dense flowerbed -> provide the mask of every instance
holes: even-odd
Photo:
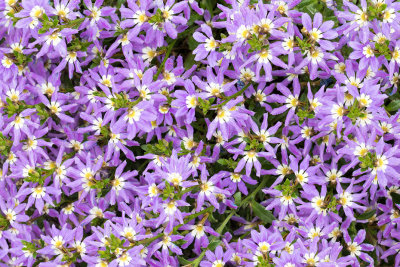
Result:
[[[400,95],[398,91],[400,58],[400,2],[389,0],[335,1],[303,0],[219,0],[184,1],[120,0],[0,0],[0,164],[0,266],[283,266],[400,266],[400,260]]]

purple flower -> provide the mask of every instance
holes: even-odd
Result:
[[[44,15],[49,15],[52,10],[47,0],[38,0],[30,1],[24,0],[21,4],[23,9],[19,12],[15,14],[15,17],[22,18],[15,23],[15,27],[20,28],[27,28],[34,29],[39,26],[40,22]]]
[[[296,109],[299,104],[300,84],[298,80],[299,79],[294,79],[293,82],[294,92],[292,93],[283,83],[279,83],[277,86],[278,91],[282,93],[284,96],[273,94],[268,96],[267,99],[268,102],[277,102],[285,105],[283,105],[271,111],[271,114],[275,115],[280,114],[286,111],[287,110],[289,110],[288,114],[286,115],[285,126],[289,124],[290,120],[292,119],[295,114]]]
[[[356,191],[355,189],[353,193],[353,183],[351,183],[344,191],[339,183],[337,188],[338,194],[337,198],[339,201],[340,206],[342,207],[347,217],[354,220],[354,209],[356,209],[362,211],[366,210],[366,207],[359,205],[357,202],[361,200],[366,194],[367,193],[356,193],[360,190]]]
[[[60,31],[56,30],[49,31],[47,35],[42,35],[37,38],[36,41],[30,44],[30,48],[35,47],[36,44],[43,43],[42,47],[36,55],[37,59],[38,58],[48,53],[54,52],[58,52],[61,57],[67,57],[67,51],[66,40],[71,40],[72,35],[77,33],[79,31],[72,29],[64,29]]]
[[[232,249],[228,249],[224,252],[222,247],[221,246],[217,246],[214,253],[208,250],[206,252],[207,261],[203,260],[200,264],[200,266],[205,267],[219,266],[223,266],[230,260],[232,255],[234,251]]]
[[[141,29],[147,29],[149,25],[148,22],[150,16],[149,15],[148,11],[151,7],[151,1],[142,1],[139,6],[132,0],[127,1],[128,8],[122,7],[120,9],[121,14],[122,18],[126,18],[119,24],[122,29],[129,29],[128,36],[137,36]]]
[[[199,184],[200,188],[200,190],[197,196],[197,207],[196,211],[200,211],[202,208],[204,204],[204,200],[207,199],[210,203],[213,206],[218,209],[219,208],[219,204],[217,200],[216,195],[228,194],[228,193],[225,189],[219,188],[218,184],[221,179],[220,175],[215,175],[211,177],[211,178],[207,180],[207,175],[208,175],[207,171],[206,171],[203,166],[202,174],[201,172],[200,179],[201,179]]]
[[[79,223],[83,226],[84,226],[92,221],[97,218],[100,219],[111,219],[115,214],[109,211],[107,211],[108,205],[107,201],[103,198],[99,200],[95,200],[95,196],[93,190],[90,196],[90,203],[81,206],[81,210],[87,214],[86,218]]]
[[[210,139],[211,137],[217,129],[221,132],[223,139],[227,140],[234,135],[235,132],[240,132],[240,124],[247,120],[252,113],[244,108],[235,106],[242,101],[243,97],[239,97],[234,100],[229,101],[227,104],[217,110],[217,114],[213,121],[212,121],[208,127],[207,135],[207,139]]]
[[[62,59],[60,63],[54,70],[54,72],[58,73],[62,71],[68,63],[69,74],[69,78],[72,79],[74,71],[78,73],[82,73],[82,71],[80,63],[78,59],[79,58],[85,56],[86,54],[85,52],[77,51],[69,51],[66,56]]]
[[[49,195],[57,195],[60,193],[56,188],[49,186],[44,185],[30,186],[29,183],[25,182],[21,187],[19,191],[18,190],[17,198],[25,199],[28,195],[29,195],[26,207],[25,208],[26,210],[32,206],[34,204],[40,215],[41,214],[42,214],[44,206],[44,203],[48,203],[52,206],[52,199]]]
[[[200,31],[198,31],[193,34],[193,37],[197,42],[202,43],[192,52],[196,55],[194,60],[198,61],[203,59],[207,57],[207,62],[212,68],[215,64],[217,60],[217,56],[219,52],[216,51],[219,45],[218,41],[216,41],[213,37],[211,28],[206,24],[202,24],[201,26],[201,30],[204,34],[200,33]]]
[[[182,239],[182,237],[178,235],[164,235],[162,239],[162,240],[155,244],[152,248],[153,253],[150,252],[150,254],[152,254],[157,250],[160,248],[162,249],[162,254],[164,258],[166,258],[169,252],[169,249],[172,252],[178,254],[176,255],[181,255],[182,253],[181,249],[176,245],[172,242],[179,240],[180,239]]]
[[[67,169],[67,175],[75,180],[67,185],[67,186],[71,188],[71,193],[77,192],[83,190],[83,192],[80,198],[81,199],[85,198],[88,193],[94,188],[91,188],[95,185],[96,181],[99,176],[98,170],[101,168],[103,161],[101,158],[98,158],[96,162],[92,162],[90,153],[87,153],[85,160],[86,160],[85,164],[78,158],[76,156],[75,161],[76,167],[71,167]]]
[[[374,246],[370,244],[362,243],[364,240],[366,235],[366,231],[364,229],[359,231],[358,232],[357,234],[352,241],[347,231],[345,230],[343,234],[343,237],[346,243],[350,256],[354,258],[355,262],[358,262],[357,257],[370,264],[368,265],[373,267],[374,263],[374,262],[373,258],[363,251],[372,251],[374,248]]]
[[[96,0],[94,4],[88,0],[84,0],[84,3],[87,9],[83,12],[87,17],[81,25],[80,23],[80,30],[87,29],[83,34],[88,36],[89,40],[94,40],[99,34],[100,30],[106,29],[111,29],[111,25],[104,17],[110,16],[114,14],[115,9],[111,7],[102,7],[103,0]]]
[[[166,33],[171,39],[176,39],[178,32],[177,27],[186,23],[187,19],[181,16],[181,12],[187,8],[187,1],[178,2],[176,4],[174,0],[169,0],[166,3],[162,2],[156,2],[158,10],[160,10],[163,15],[163,22],[161,22],[161,27],[156,23],[152,23],[150,28],[154,31],[161,31]],[[146,38],[146,42],[151,43],[153,39]],[[161,46],[163,44],[158,41],[162,39],[157,39],[157,45]],[[153,34],[149,33],[146,37],[150,37]]]
[[[5,201],[2,199],[0,199],[0,206],[1,212],[5,215],[3,215],[7,220],[11,226],[16,227],[18,227],[18,225],[23,223],[29,220],[29,216],[25,215],[24,213],[26,204],[17,204],[16,200],[14,199],[10,199],[9,201]]]
[[[218,232],[217,234],[209,225],[205,225],[201,221],[197,224],[188,224],[184,225],[179,229],[183,230],[187,230],[190,232],[183,238],[187,242],[182,246],[183,250],[190,246],[193,242],[194,240],[194,252],[196,253],[200,253],[201,249],[201,248],[205,248],[209,245],[209,241],[207,236],[206,233],[208,233],[215,236],[218,236]]]
[[[79,12],[73,11],[78,8],[79,4],[79,1],[75,0],[55,0],[54,2],[54,6],[55,12],[53,9],[53,13],[58,16],[59,16],[60,19],[65,20],[67,19],[72,20],[76,19],[79,15]]]
[[[111,181],[112,187],[110,191],[106,196],[106,199],[109,200],[110,204],[113,205],[117,202],[118,203],[125,203],[123,202],[130,203],[129,197],[131,191],[135,191],[136,187],[132,178],[137,175],[137,171],[123,172],[123,171],[127,163],[125,161],[117,167],[115,174],[115,178]]]
[[[252,185],[257,184],[257,181],[252,179],[249,176],[238,173],[232,172],[225,172],[221,172],[221,176],[222,174],[224,178],[225,176],[224,182],[227,186],[232,195],[239,189],[239,191],[246,195],[248,194],[248,189],[247,191],[246,183]]]

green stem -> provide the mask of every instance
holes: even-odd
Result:
[[[268,180],[269,179],[264,178],[255,190],[244,199],[241,204],[240,207],[245,205],[246,203],[251,201],[258,192],[259,191],[265,187]]]
[[[153,77],[153,81],[156,81],[162,70],[163,69],[167,59],[168,59],[170,54],[172,50],[172,49],[177,41],[178,38],[176,38],[169,44],[164,58],[156,73]]]
[[[232,99],[237,97],[243,94],[246,89],[252,84],[250,82],[248,83],[239,91],[232,95],[228,97],[227,98],[226,100],[219,104],[211,106],[211,108],[215,108],[217,109],[222,107]]]
[[[65,28],[72,28],[79,27],[81,23],[86,19],[84,18],[80,18],[70,21],[67,23],[63,25],[60,25],[58,28],[61,30]]]
[[[214,207],[215,206],[211,206],[201,211],[194,214],[192,214],[186,217],[183,224],[180,224],[176,226],[173,228],[173,232],[175,232],[181,227],[189,222],[195,218],[196,218],[199,216],[213,211]],[[142,244],[147,245],[154,241],[155,240],[164,236],[164,233],[161,233],[153,237],[141,240],[136,243],[136,245],[138,245]]]
[[[190,192],[194,189],[198,187],[198,185],[194,185],[196,186],[192,186],[188,188],[187,188],[184,190],[180,192],[180,196],[184,195],[186,193]]]
[[[211,16],[212,18],[213,16],[214,11],[213,13],[212,1],[208,1],[206,0],[205,3],[206,8],[209,12]]]

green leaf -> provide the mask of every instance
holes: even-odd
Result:
[[[187,70],[191,68],[192,66],[196,64],[196,61],[193,59],[195,59],[195,55],[192,53],[188,53],[188,54],[185,59],[184,64],[185,69]]]
[[[47,13],[43,13],[42,17],[43,21],[46,21],[44,22],[49,21],[49,19],[47,15],[45,14]]]
[[[392,192],[391,195],[392,199],[395,204],[400,204],[400,194]]]
[[[47,32],[47,29],[43,28],[39,29],[38,32],[39,34],[43,34]]]
[[[265,223],[270,223],[276,219],[271,212],[265,209],[265,207],[260,204],[253,199],[251,203],[251,205],[253,209],[254,214],[258,217]]]
[[[38,183],[39,185],[43,185],[46,178],[52,174],[54,170],[55,169],[47,170],[40,168],[36,168],[32,173],[31,171],[25,179],[24,177],[24,181],[29,182]]]
[[[160,9],[157,9],[156,14],[154,14],[151,18],[150,16],[149,23],[153,24],[162,23],[164,20],[162,12]]]
[[[211,103],[210,100],[205,100],[201,98],[198,98],[199,106],[202,110],[204,114],[205,115],[206,115],[208,111],[209,111],[211,107]]]
[[[357,216],[356,215],[356,219],[361,220],[366,220],[370,218],[375,214],[376,214],[376,210],[375,209],[373,210],[369,210],[368,212],[368,210],[365,212]]]
[[[368,152],[366,156],[362,157],[360,156],[359,158],[361,170],[364,171],[370,168],[371,169],[373,169],[375,166],[377,160],[375,152],[373,155],[371,152]]]
[[[252,39],[247,40],[248,44],[252,47],[249,50],[249,52],[260,51],[263,47],[264,44],[262,40],[260,40],[254,33],[251,38]]]
[[[180,256],[178,256],[178,260],[181,265],[188,265],[192,263],[192,262],[187,260],[184,258]]]
[[[222,42],[221,41],[218,47],[218,51],[221,52],[227,51],[231,51],[232,49],[233,44],[229,42],[224,43]]]
[[[228,165],[228,160],[226,159],[218,159],[217,162],[218,163],[221,165]]]
[[[236,161],[231,158],[227,159],[219,159],[217,162],[221,165],[226,166],[231,169],[235,169],[238,163],[238,161]]]
[[[67,50],[70,51],[87,51],[87,48],[93,43],[91,42],[87,42],[83,41],[78,38],[74,38],[68,45]]]
[[[304,121],[306,117],[307,118],[314,118],[315,116],[314,112],[312,111],[310,111],[306,109],[298,109],[296,113],[298,115],[300,122]]]
[[[400,108],[400,99],[396,99],[392,100],[386,107],[386,110],[390,112],[397,112]]]
[[[381,4],[383,5],[379,6],[378,11],[380,13],[381,13],[387,8],[387,4]]]
[[[357,230],[355,226],[356,226],[356,222],[354,220],[350,225],[348,229],[348,231],[349,235],[353,238],[355,237],[358,231]]]
[[[102,259],[111,261],[114,257],[114,254],[111,252],[110,247],[107,246],[105,251],[99,250],[98,253]]]
[[[188,46],[190,50],[194,50],[199,44],[193,37],[194,36],[190,36],[187,40]]]
[[[55,28],[58,26],[59,22],[59,21],[57,18],[53,20],[52,23],[52,27]]]
[[[216,248],[221,242],[221,240],[217,239],[219,240],[212,240],[209,244],[207,248],[208,249],[212,251],[214,251]]]
[[[125,0],[117,0],[117,8],[119,9],[122,5],[123,4],[127,1]]]
[[[36,258],[36,251],[40,249],[42,247],[43,247],[43,244],[41,243],[42,246],[41,247],[38,247],[33,243],[23,240],[21,240],[21,243],[25,246],[22,249],[22,250],[31,252],[32,253],[34,258]]]
[[[0,215],[0,228],[1,226],[2,230],[6,230],[8,228],[9,222],[6,218]]]
[[[3,156],[8,156],[10,151],[13,144],[13,141],[12,141],[8,139],[0,132],[0,154],[5,155]]]
[[[319,3],[319,0],[305,0],[303,1],[295,7],[296,9],[302,12],[308,13],[311,17],[322,9],[323,5]]]
[[[58,26],[59,29],[70,28],[77,29],[86,18],[84,17],[76,19],[72,21],[71,21],[68,23],[61,25]]]
[[[241,192],[238,192],[234,194],[234,198],[235,200],[234,204],[237,206],[240,206],[242,198]]]
[[[214,15],[214,9],[217,2],[218,1],[212,0],[202,0],[200,3],[201,7],[206,8],[210,13],[211,17],[215,16]]]

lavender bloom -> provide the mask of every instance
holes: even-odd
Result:
[[[288,125],[290,121],[293,117],[296,109],[299,104],[300,85],[298,79],[294,79],[293,82],[294,92],[292,93],[286,86],[282,84],[277,84],[277,88],[284,96],[274,94],[267,97],[267,101],[270,102],[277,102],[283,104],[285,104],[280,107],[272,110],[271,114],[275,115],[280,114],[287,110],[289,110],[289,111],[286,117],[285,124],[286,125]]]
[[[45,255],[56,255],[59,261],[62,259],[64,251],[69,245],[69,243],[73,240],[74,236],[71,230],[64,227],[60,230],[58,229],[53,225],[49,230],[50,235],[42,236],[43,240],[46,242],[47,246],[42,249],[38,250],[39,253],[43,253]]]
[[[132,0],[127,1],[128,8],[122,7],[120,8],[121,16],[126,19],[120,22],[120,27],[123,29],[129,29],[128,36],[137,36],[141,29],[146,29],[148,25],[149,15],[147,11],[151,6],[151,1],[145,1],[141,2],[139,6]]]
[[[34,204],[40,214],[43,212],[44,204],[45,202],[50,204],[51,205],[53,201],[50,195],[58,195],[59,193],[60,192],[53,187],[44,185],[45,186],[39,185],[30,187],[29,185],[30,184],[25,182],[21,187],[17,195],[17,199],[18,198],[24,199],[29,195],[26,207],[25,208],[26,210]]]
[[[351,183],[349,187],[345,190],[343,190],[341,186],[338,184],[337,191],[338,189],[338,195],[339,203],[343,209],[347,217],[354,220],[354,209],[358,209],[359,210],[364,211],[366,208],[356,203],[358,201],[363,197],[365,196],[365,193],[356,193],[357,191],[353,193],[353,183]]]
[[[281,122],[276,123],[272,128],[267,129],[268,125],[268,114],[265,114],[263,119],[263,123],[261,125],[260,130],[256,125],[252,124],[252,128],[254,132],[259,138],[259,139],[263,144],[266,150],[271,154],[275,154],[275,152],[273,148],[270,144],[279,143],[282,141],[278,138],[274,137],[273,136],[281,125]]]
[[[202,261],[200,265],[205,267],[218,266],[218,265],[222,266],[226,265],[224,264],[229,261],[233,253],[233,250],[229,249],[225,252],[223,250],[221,246],[218,246],[215,250],[215,254],[209,251],[206,252],[206,256],[208,260],[209,261]]]
[[[199,253],[200,253],[201,249],[207,247],[209,243],[208,236],[207,238],[206,233],[208,233],[215,236],[218,236],[218,232],[217,234],[210,226],[205,225],[200,222],[200,223],[192,225],[184,225],[179,229],[185,230],[189,230],[190,232],[185,236],[183,240],[187,241],[186,242],[181,248],[185,249],[194,242],[194,252]]]
[[[211,177],[211,178],[207,180],[207,174],[209,174],[205,171],[202,171],[200,185],[200,192],[198,193],[197,200],[197,207],[196,211],[200,211],[202,208],[204,204],[204,200],[207,199],[211,204],[213,206],[218,209],[219,207],[219,203],[217,202],[216,195],[219,194],[227,194],[227,192],[221,188],[219,188],[217,184],[220,180],[220,176],[219,175],[215,175]]]
[[[347,8],[346,12],[339,12],[339,18],[343,18],[345,20],[350,22],[346,24],[342,33],[347,34],[355,30],[359,33],[360,39],[364,42],[367,40],[369,31],[369,23],[367,11],[367,1],[363,0],[361,2],[361,8],[348,1],[344,3]]]
[[[73,11],[78,8],[79,2],[80,1],[74,0],[55,0],[54,3],[54,7],[55,11],[53,11],[53,13],[63,20],[72,20],[76,19],[79,15],[79,12]]]
[[[252,150],[250,151],[243,151],[242,153],[243,157],[239,162],[236,168],[235,167],[235,172],[240,172],[245,166],[246,170],[246,176],[250,176],[253,167],[253,165],[256,171],[256,175],[259,177],[261,174],[261,164],[257,157],[261,157],[267,158],[275,156],[270,152],[257,152]]]
[[[365,70],[370,65],[373,71],[377,71],[378,70],[379,62],[374,52],[375,46],[373,43],[366,43],[364,44],[356,42],[350,42],[349,44],[353,49],[354,51],[349,55],[350,59],[356,59],[360,60],[359,62],[359,66],[361,70]]]
[[[326,6],[299,0],[245,1],[149,1],[90,1],[66,0],[46,1],[0,0],[0,260],[4,266],[162,266],[197,265],[214,267],[229,266],[323,266],[399,265],[400,191],[398,150],[400,135],[399,95],[396,90],[400,84],[400,4],[394,0],[346,1],[326,1]]]
[[[347,249],[350,253],[350,257],[351,256],[358,262],[356,257],[358,257],[369,264],[369,266],[373,266],[374,261],[371,256],[364,252],[362,251],[372,251],[373,249],[373,245],[369,244],[363,244],[362,242],[364,241],[366,234],[365,230],[360,230],[352,241],[347,231],[344,231],[343,236],[344,239],[347,244]]]
[[[78,59],[78,58],[83,57],[87,54],[85,52],[77,51],[69,51],[66,56],[62,59],[60,63],[54,70],[57,73],[62,71],[67,65],[68,63],[69,74],[69,78],[72,79],[74,71],[78,73],[82,73],[81,65]]]
[[[177,26],[185,24],[187,21],[187,19],[180,15],[182,11],[187,8],[187,2],[183,1],[176,4],[174,0],[168,0],[166,3],[162,2],[157,2],[158,9],[162,12],[164,21],[161,23],[161,29],[157,28],[160,26],[154,23],[151,28],[154,32],[159,30],[166,33],[171,39],[176,39],[178,33]],[[147,36],[146,42],[150,43],[155,39],[150,39],[152,35],[151,32]],[[161,39],[157,38],[157,44],[161,46],[163,44],[160,43]]]
[[[71,188],[71,193],[77,192],[83,190],[81,197],[82,200],[93,188],[92,187],[96,182],[96,175],[98,178],[98,170],[100,169],[103,162],[101,158],[96,161],[98,162],[92,162],[90,153],[86,153],[86,160],[85,165],[79,158],[75,158],[76,168],[72,167],[68,168],[67,172],[67,176],[74,178],[75,180],[67,185],[67,186]]]
[[[106,199],[109,200],[110,204],[113,205],[118,201],[118,203],[125,202],[127,203],[131,201],[129,201],[129,193],[136,190],[136,186],[133,184],[132,177],[136,176],[137,172],[136,171],[128,172],[123,173],[123,170],[127,164],[125,160],[121,165],[118,166],[115,173],[115,177],[112,181],[112,187],[110,191],[106,196]]]
[[[106,211],[108,207],[108,204],[104,198],[99,200],[99,201],[95,200],[95,197],[93,193],[91,193],[90,198],[90,203],[87,205],[82,205],[81,210],[87,214],[86,218],[82,221],[79,223],[83,226],[84,226],[89,223],[95,219],[111,219],[115,214],[109,211]]]
[[[36,44],[43,43],[41,50],[36,54],[37,59],[38,58],[48,53],[54,52],[58,52],[61,57],[66,57],[67,55],[67,50],[66,41],[70,40],[72,35],[77,33],[78,31],[77,30],[69,29],[64,29],[60,31],[54,30],[47,35],[43,36],[40,36],[35,42],[31,43],[30,47],[34,47]]]
[[[246,183],[252,185],[257,183],[257,181],[250,178],[249,176],[240,174],[241,173],[229,172],[221,172],[221,176],[222,175],[227,178],[224,179],[225,184],[229,187],[227,188],[233,195],[239,188],[239,191],[246,195],[248,194],[248,189],[247,191]]]
[[[272,48],[271,49],[267,48],[265,48],[258,52],[256,53],[252,56],[245,62],[244,62],[243,66],[247,66],[251,63],[255,62],[256,69],[255,71],[257,81],[260,77],[260,73],[261,69],[263,69],[265,73],[266,77],[265,76],[266,81],[271,81],[272,79],[272,64],[281,68],[286,69],[288,68],[287,64],[282,61],[282,60],[277,57],[282,54],[281,50]]]
[[[328,59],[336,60],[337,58],[333,55],[327,52],[335,49],[335,45],[330,41],[327,41],[337,37],[337,32],[332,29],[334,23],[333,21],[329,21],[322,23],[322,15],[319,13],[315,14],[313,22],[307,13],[302,14],[302,22],[304,26],[303,30],[304,34],[308,37],[311,43],[311,48],[304,52],[307,57],[303,61],[300,65],[295,68],[300,69],[306,65],[307,65],[310,73],[310,79],[312,80],[317,77],[317,71],[318,67],[320,67],[329,73],[330,71],[325,61]]]
[[[40,22],[40,19],[45,15],[49,15],[51,11],[51,8],[47,0],[40,0],[28,1],[24,0],[21,4],[22,6],[22,10],[14,15],[17,17],[22,19],[17,21],[15,27],[20,28],[27,28],[34,29],[39,26]]]
[[[247,109],[240,107],[235,106],[242,101],[242,97],[238,97],[236,100],[232,100],[228,102],[225,106],[217,110],[217,114],[214,120],[210,124],[207,133],[207,137],[209,140],[217,128],[221,132],[223,139],[227,140],[236,132],[240,131],[239,123],[248,119],[252,112],[245,110]]]
[[[211,29],[208,25],[204,24],[202,25],[201,26],[201,31],[206,34],[205,35],[199,32],[195,32],[193,35],[194,39],[200,43],[202,43],[192,52],[196,55],[195,60],[199,61],[207,57],[208,64],[212,67],[214,66],[217,59],[218,52],[215,50],[218,48],[219,44],[213,37]]]
[[[104,1],[100,0],[96,0],[94,4],[91,1],[85,0],[84,3],[87,9],[83,12],[87,17],[84,22],[80,25],[80,29],[88,29],[83,33],[86,35],[92,40],[98,36],[100,30],[105,29],[109,29],[112,27],[109,23],[104,17],[112,15],[115,9],[110,7],[101,7]]]
[[[23,213],[25,209],[26,204],[17,204],[16,200],[12,199],[6,202],[5,201],[1,199],[0,202],[0,207],[1,211],[4,215],[4,216],[12,227],[18,227],[18,225],[23,223],[29,220],[29,216],[28,216]]]
[[[31,132],[30,128],[38,128],[39,126],[38,124],[28,119],[25,117],[29,116],[35,112],[35,110],[31,109],[27,109],[18,114],[17,114],[10,118],[12,119],[8,119],[8,123],[9,122],[2,132],[5,135],[9,134],[9,133],[12,129],[12,134],[14,145],[18,145],[22,138],[26,136],[30,136]]]
[[[174,96],[176,99],[172,101],[171,105],[177,108],[175,115],[179,120],[182,116],[184,121],[184,122],[189,124],[192,123],[195,118],[195,109],[198,105],[198,97],[205,98],[207,93],[199,93],[195,91],[194,84],[188,79],[185,83],[185,87],[186,91],[180,90],[175,91]]]
[[[65,95],[56,92],[52,94],[50,102],[44,95],[39,95],[44,105],[47,106],[51,113],[58,117],[61,120],[68,123],[74,123],[74,119],[69,116],[64,114],[67,111],[71,110],[75,105],[76,104],[62,105],[68,100]]]

